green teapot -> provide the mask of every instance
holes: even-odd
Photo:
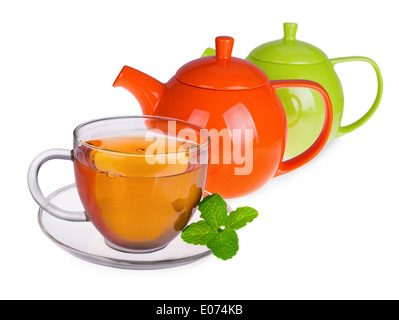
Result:
[[[377,64],[369,58],[356,56],[331,59],[320,49],[308,43],[296,39],[297,23],[284,23],[284,38],[263,44],[252,50],[246,59],[256,65],[264,71],[270,80],[297,79],[312,80],[323,86],[329,94],[333,109],[333,124],[329,140],[342,136],[361,126],[370,119],[377,109],[381,100],[383,88],[383,84],[381,72]],[[304,152],[315,142],[323,127],[324,119],[324,105],[322,97],[312,89],[302,88],[286,88],[276,91],[283,105],[286,113],[288,126],[288,134],[285,157],[292,158]],[[361,61],[370,63],[376,72],[378,87],[376,98],[367,113],[354,123],[346,126],[340,126],[343,113],[344,97],[340,81],[334,69],[335,64],[351,61]],[[214,49],[208,48],[202,56],[216,55]]]

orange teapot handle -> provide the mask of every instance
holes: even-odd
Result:
[[[314,158],[323,148],[329,139],[332,126],[333,116],[332,104],[329,96],[325,89],[322,86],[315,82],[307,80],[275,80],[270,82],[270,86],[275,90],[293,87],[300,87],[312,89],[318,91],[324,100],[325,114],[324,124],[321,132],[316,141],[303,153],[291,159],[281,162],[279,167],[274,177],[282,175],[298,168],[302,166]]]

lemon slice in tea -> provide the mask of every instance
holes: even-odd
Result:
[[[101,149],[96,150],[93,158],[96,169],[107,174],[111,178],[118,176],[131,177],[158,177],[175,175],[183,173],[189,168],[189,152],[185,152],[187,145],[186,141],[180,141],[172,138],[162,139],[155,144],[154,141],[146,141],[144,137],[116,137],[114,138],[101,139]],[[193,144],[189,144],[192,148]]]

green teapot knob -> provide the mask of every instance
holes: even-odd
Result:
[[[298,26],[298,24],[296,23],[284,23],[284,40],[287,41],[295,41],[296,39],[296,34]]]

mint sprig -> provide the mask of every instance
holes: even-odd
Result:
[[[258,212],[254,208],[248,207],[240,207],[228,214],[227,205],[223,198],[218,194],[213,194],[204,198],[199,204],[198,209],[201,213],[200,217],[204,219],[191,224],[184,229],[181,236],[185,242],[196,245],[206,245],[213,253],[217,257],[223,260],[228,260],[235,256],[239,249],[239,240],[236,231],[242,228],[252,221],[258,216]]]

